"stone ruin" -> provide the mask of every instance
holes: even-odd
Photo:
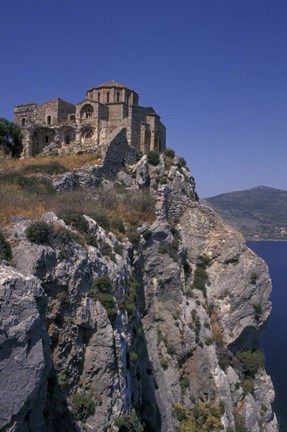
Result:
[[[103,152],[113,137],[124,128],[126,132],[127,142],[138,151],[146,154],[151,150],[162,152],[166,146],[166,130],[159,117],[152,107],[142,107],[138,105],[139,97],[136,92],[117,82],[111,81],[102,84],[87,91],[85,99],[75,105],[59,98],[55,98],[42,104],[30,103],[19,105],[14,108],[14,122],[21,127],[23,139],[23,150],[22,157],[26,158],[40,154],[66,154],[97,150]]]

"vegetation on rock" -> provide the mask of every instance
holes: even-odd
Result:
[[[10,243],[6,240],[4,236],[2,231],[0,229],[0,259],[6,260],[9,261],[12,257],[12,251]]]
[[[40,221],[33,223],[27,227],[26,232],[25,230],[27,239],[34,243],[42,244],[47,243],[49,239],[49,235],[51,234],[51,228],[46,222]]]

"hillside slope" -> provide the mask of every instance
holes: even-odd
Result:
[[[123,159],[107,155],[102,165],[83,167],[73,172],[61,174],[51,180],[64,206],[73,199],[78,211],[45,212],[38,222],[17,217],[5,231],[5,237],[12,246],[13,260],[0,262],[1,339],[0,396],[0,429],[4,432],[113,432],[154,432],[217,431],[278,432],[278,426],[271,404],[274,397],[272,382],[265,372],[263,356],[258,350],[259,335],[271,311],[271,283],[266,264],[247,248],[243,236],[230,227],[211,209],[197,202],[193,178],[180,157],[161,155],[158,160],[149,160],[145,155],[136,163],[134,151],[129,149],[129,163],[122,164]],[[107,219],[98,213],[98,204],[108,204],[110,213]],[[128,218],[126,213],[140,212],[146,219]],[[114,217],[123,214],[124,228]],[[79,207],[79,193],[83,208]]]
[[[204,199],[223,217],[224,220],[237,229],[248,239],[263,239],[267,240],[278,239],[280,240],[287,239],[287,191],[277,189],[264,186],[261,186],[250,189],[241,191],[226,193]]]

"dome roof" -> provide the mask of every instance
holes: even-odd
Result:
[[[114,81],[109,81],[101,84],[96,87],[98,89],[104,87],[108,87],[110,88],[115,87],[126,88],[128,87],[123,84],[118,82],[117,82],[113,80]]]

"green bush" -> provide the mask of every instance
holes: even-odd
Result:
[[[95,403],[91,397],[90,395],[83,395],[78,393],[73,396],[72,403],[72,409],[75,419],[79,421],[85,421],[87,418],[95,413]]]
[[[98,298],[99,302],[103,305],[106,310],[108,316],[111,321],[115,318],[117,314],[117,310],[115,300],[112,294],[108,293],[100,293],[98,296]]]
[[[249,394],[250,393],[252,394],[254,390],[254,380],[252,379],[246,379],[244,380],[243,380],[242,384],[242,388],[245,394]]]
[[[150,151],[147,155],[147,159],[148,163],[154,166],[157,166],[159,164],[160,158],[158,153],[154,151]]]
[[[264,367],[264,356],[262,352],[258,351],[244,351],[237,353],[236,357],[237,357],[241,364],[245,375],[248,377],[254,378],[257,372],[260,368]]]
[[[187,163],[185,159],[182,157],[180,157],[179,160],[179,165],[182,167],[186,167]]]
[[[120,308],[126,311],[128,315],[130,321],[131,321],[136,318],[136,309],[137,293],[138,283],[132,279],[130,281],[130,286],[128,291],[124,293],[123,298],[120,305]]]
[[[165,370],[169,369],[168,368],[168,361],[165,359],[161,359],[160,361],[161,367]]]
[[[254,285],[256,285],[257,279],[258,277],[256,273],[254,272],[252,272],[250,276],[250,283]]]
[[[49,225],[45,222],[41,221],[37,221],[39,222],[35,222],[28,226],[25,232],[28,240],[34,243],[41,244],[47,243],[49,239],[49,237],[51,233],[51,229]]]
[[[110,278],[108,275],[103,275],[96,278],[93,282],[90,293],[91,297],[98,300],[104,307],[111,321],[115,318],[117,314],[117,310],[115,301],[114,296],[114,287]]]
[[[134,411],[132,411],[132,412],[128,414],[122,415],[115,420],[115,426],[117,426],[121,432],[144,432],[144,425],[140,423],[139,419]]]
[[[112,293],[114,290],[111,278],[106,274],[103,275],[98,277],[93,281],[92,287],[92,291],[97,290],[95,291],[99,291],[103,293]]]
[[[146,230],[145,232],[144,230],[143,237],[145,241],[147,241],[151,238],[152,234],[152,231],[150,230]]]
[[[132,364],[136,362],[137,362],[138,358],[138,357],[137,353],[133,352],[130,352],[129,355],[129,360],[130,364]]]
[[[174,150],[170,148],[166,148],[164,151],[164,155],[167,157],[174,158],[175,156],[175,152]]]
[[[89,228],[88,222],[87,221],[84,217],[82,212],[76,210],[68,209],[61,209],[58,213],[58,217],[62,219],[67,225],[71,226],[81,232],[86,233],[88,232]]]
[[[5,238],[1,230],[0,231],[0,259],[9,261],[12,257],[12,250],[10,244]]]

